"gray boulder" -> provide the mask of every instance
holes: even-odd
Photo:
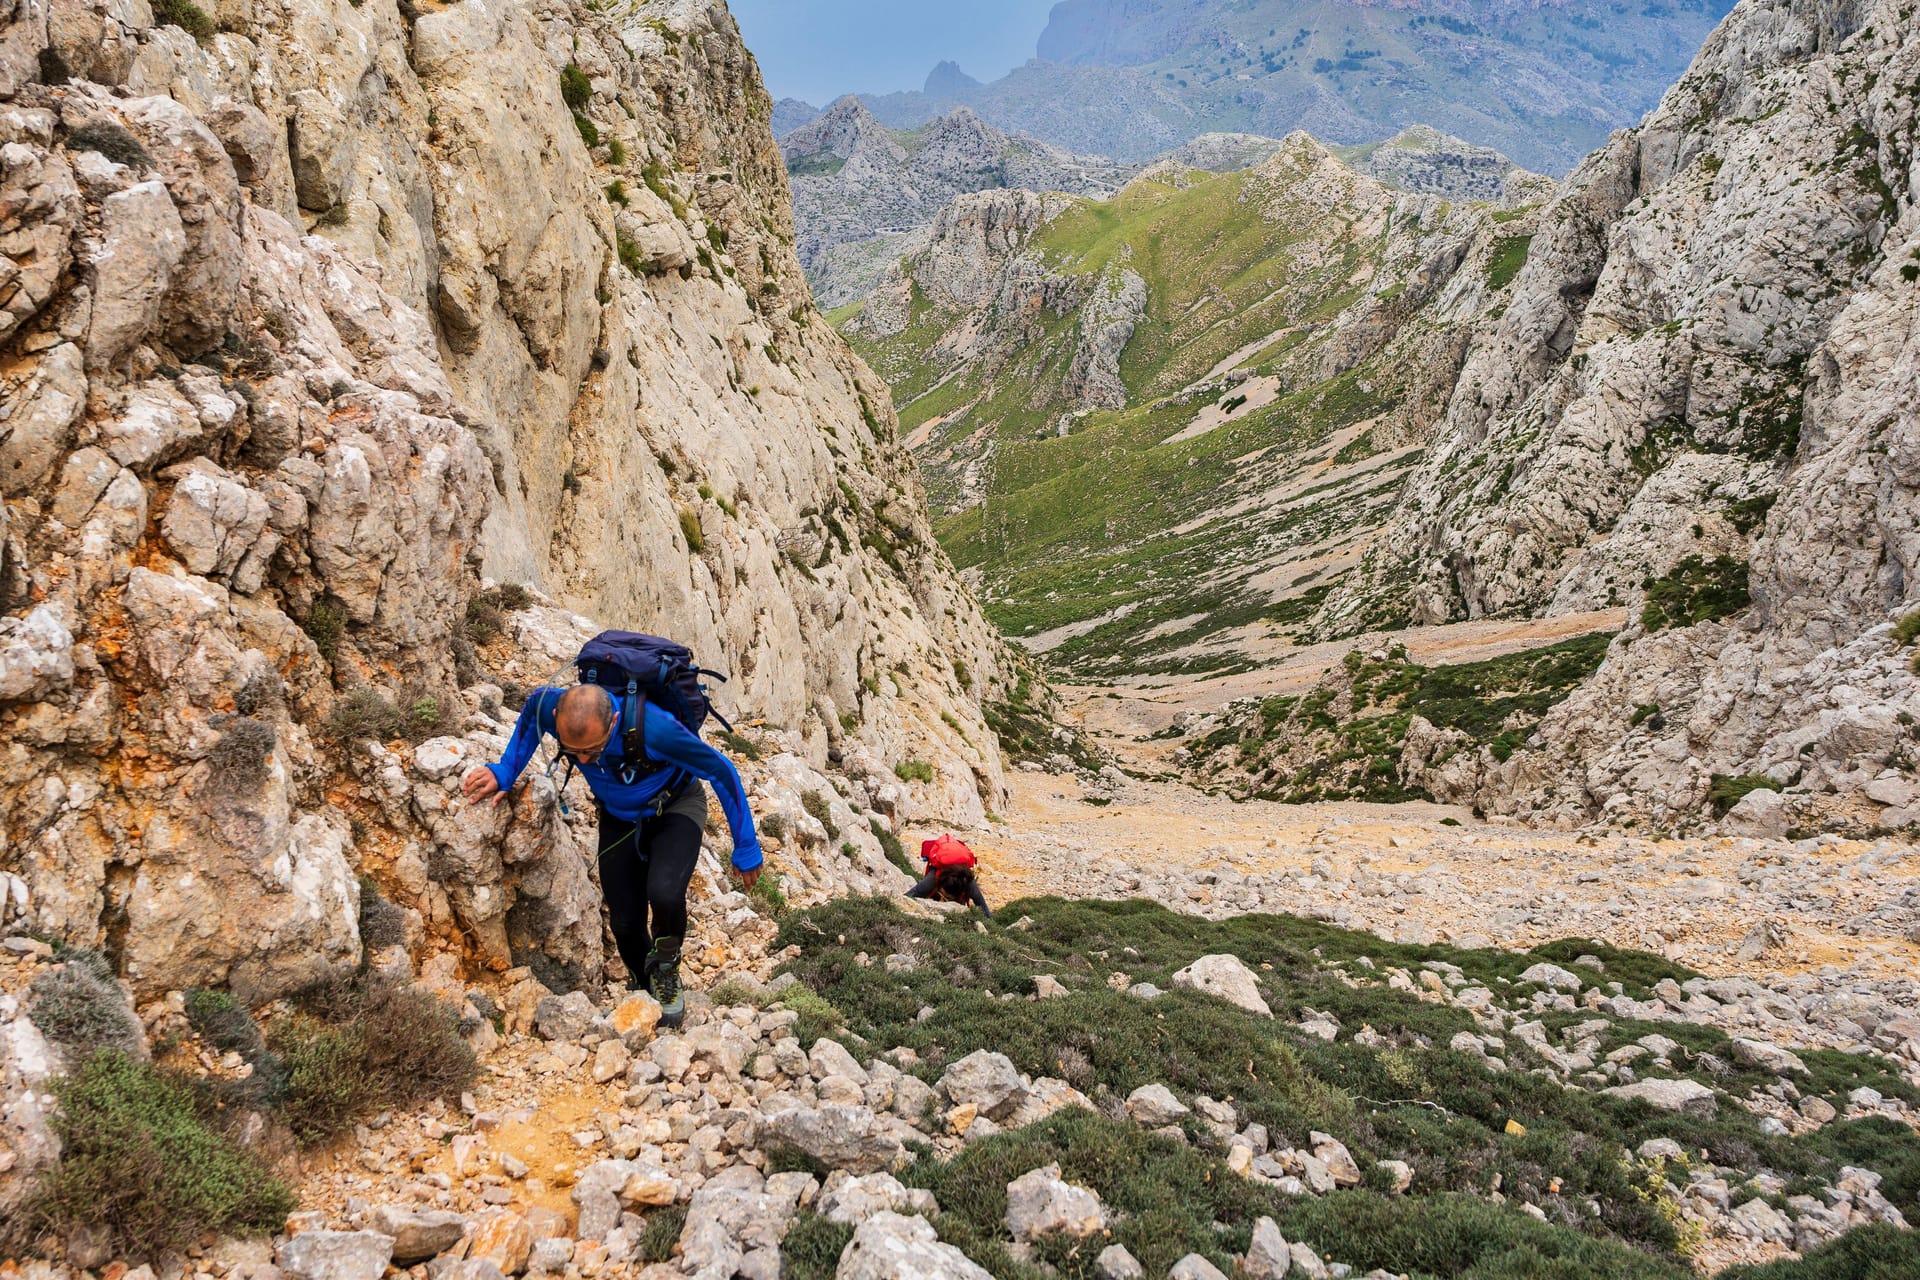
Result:
[[[380,1280],[393,1256],[394,1239],[384,1233],[367,1230],[348,1232],[317,1229],[309,1229],[294,1235],[279,1247],[276,1256],[278,1267],[296,1280]]]
[[[1256,1221],[1247,1253],[1241,1263],[1240,1272],[1248,1280],[1276,1280],[1287,1275],[1291,1267],[1290,1248],[1273,1218],[1263,1216]]]
[[[1672,1112],[1711,1116],[1717,1111],[1717,1101],[1711,1088],[1696,1081],[1685,1079],[1647,1079],[1624,1085],[1607,1088],[1599,1091],[1606,1095],[1644,1101],[1658,1109]]]
[[[935,1230],[924,1218],[880,1212],[861,1224],[840,1256],[835,1280],[992,1280],[990,1273],[966,1257],[959,1249],[939,1241]]]
[[[1204,1257],[1196,1253],[1189,1253],[1177,1261],[1169,1271],[1169,1280],[1227,1280],[1226,1275]]]
[[[535,1028],[542,1037],[550,1041],[576,1041],[586,1032],[596,1015],[595,1007],[584,992],[574,991],[563,995],[548,995],[540,999],[535,1010]]]
[[[1008,1205],[1004,1219],[1006,1227],[1016,1240],[1029,1242],[1051,1235],[1068,1235],[1083,1238],[1104,1230],[1107,1225],[1107,1212],[1094,1191],[1063,1181],[1059,1166],[1055,1164],[1033,1169],[1007,1185]]]
[[[761,1118],[758,1129],[758,1146],[790,1146],[831,1167],[860,1175],[894,1170],[904,1164],[907,1156],[899,1140],[886,1131],[873,1110],[863,1105],[829,1104],[815,1108],[799,1107]]]
[[[1257,975],[1238,957],[1227,954],[1215,954],[1201,957],[1172,976],[1174,985],[1221,998],[1249,1012],[1271,1018],[1271,1010],[1260,994]]]
[[[1153,1083],[1136,1088],[1127,1098],[1126,1107],[1129,1116],[1138,1124],[1147,1128],[1157,1128],[1173,1124],[1190,1114],[1190,1109],[1184,1104],[1163,1084]]]
[[[953,1063],[942,1076],[939,1086],[954,1105],[974,1104],[984,1114],[996,1120],[1003,1119],[1017,1108],[1026,1097],[1026,1085],[1020,1073],[1004,1054],[979,1049]]]
[[[1145,1269],[1122,1244],[1114,1244],[1106,1247],[1096,1258],[1095,1267],[1100,1280],[1144,1280]]]
[[[465,1232],[465,1219],[457,1213],[436,1210],[415,1211],[397,1206],[384,1205],[374,1208],[369,1220],[374,1230],[392,1237],[391,1262],[402,1268],[426,1261],[453,1247]]]

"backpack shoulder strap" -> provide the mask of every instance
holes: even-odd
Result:
[[[622,749],[627,771],[636,775],[645,771],[645,698],[640,690],[637,678],[629,676],[624,694],[618,729],[622,740]]]

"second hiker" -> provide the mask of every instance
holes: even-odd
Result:
[[[469,802],[504,800],[546,735],[557,740],[561,757],[584,776],[598,807],[598,874],[613,936],[633,989],[648,989],[662,1005],[662,1026],[677,1027],[685,1016],[678,966],[688,924],[687,891],[700,851],[708,809],[706,784],[715,790],[733,838],[732,868],[749,890],[759,877],[763,859],[743,785],[732,762],[697,736],[698,725],[708,712],[698,670],[682,647],[654,638],[611,631],[589,643],[578,660],[584,682],[569,688],[540,688],[530,693],[500,762],[473,768],[461,781]]]
[[[947,833],[939,837],[923,841],[921,851],[927,867],[926,875],[907,891],[907,896],[977,906],[988,920],[992,920],[992,914],[977,879],[978,858],[967,845]]]

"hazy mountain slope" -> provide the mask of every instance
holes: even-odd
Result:
[[[1297,128],[1342,144],[1374,141],[1421,122],[1501,150],[1529,168],[1558,174],[1654,104],[1729,5],[1723,0],[1642,3],[1637,0],[1571,0],[1547,5],[1508,0],[1412,0],[1394,5],[1302,0],[1071,0],[1055,6],[1035,60],[982,88],[867,96],[868,105],[886,124],[908,128],[961,104],[971,106],[990,122],[1078,151],[1141,161],[1207,131],[1239,131],[1281,136]]]
[[[885,129],[855,97],[838,100],[824,115],[780,140],[791,185],[799,255],[821,307],[837,307],[864,295],[905,248],[905,237],[930,223],[935,212],[961,193],[1008,186],[1102,194],[1113,191],[1131,175],[1135,167],[1074,155],[1026,137],[1012,137],[988,125],[969,109],[959,109],[910,132]]]
[[[923,462],[944,543],[979,584],[993,620],[1082,676],[1248,664],[1251,638],[1312,608],[1300,598],[1339,572],[1389,508],[1459,355],[1465,326],[1504,284],[1528,214],[1503,226],[1487,208],[1397,192],[1346,167],[1311,138],[1294,137],[1257,169],[1219,175],[1161,165],[1106,202],[1010,191],[965,196],[938,216],[927,241],[842,327],[895,390],[908,438]]]

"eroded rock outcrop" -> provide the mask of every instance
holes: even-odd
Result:
[[[1477,332],[1436,442],[1388,531],[1321,618],[1328,631],[1410,616],[1416,621],[1656,602],[1591,682],[1548,717],[1536,741],[1476,797],[1489,808],[1568,821],[1643,813],[1658,818],[1701,811],[1715,776],[1760,775],[1805,797],[1799,822],[1832,813],[1867,824],[1906,820],[1916,685],[1889,624],[1913,605],[1915,380],[1913,156],[1915,45],[1912,15],[1882,3],[1747,2],[1728,18],[1655,113],[1587,159],[1543,216],[1505,314]],[[1659,600],[1690,606],[1678,619]]]
[[[486,969],[535,963],[553,983],[597,977],[605,956],[587,863],[543,778],[512,807],[474,813],[453,801],[457,772],[507,730],[499,682],[540,683],[597,624],[670,632],[734,676],[722,705],[781,744],[750,785],[821,829],[795,891],[894,884],[872,825],[916,810],[971,821],[1003,795],[998,751],[979,704],[1007,682],[1008,660],[930,537],[884,389],[818,318],[793,255],[783,167],[766,127],[767,96],[723,6],[658,3],[638,17],[556,2],[398,7],[384,0],[226,6],[204,41],[132,7],[58,1],[21,8],[0,46],[0,760],[0,912],[6,925],[109,950],[141,999],[192,986],[225,986],[258,1003],[362,957],[362,903],[376,889],[411,914],[403,943]],[[483,572],[540,593],[477,658],[466,620]],[[817,808],[847,832],[829,845]]]

